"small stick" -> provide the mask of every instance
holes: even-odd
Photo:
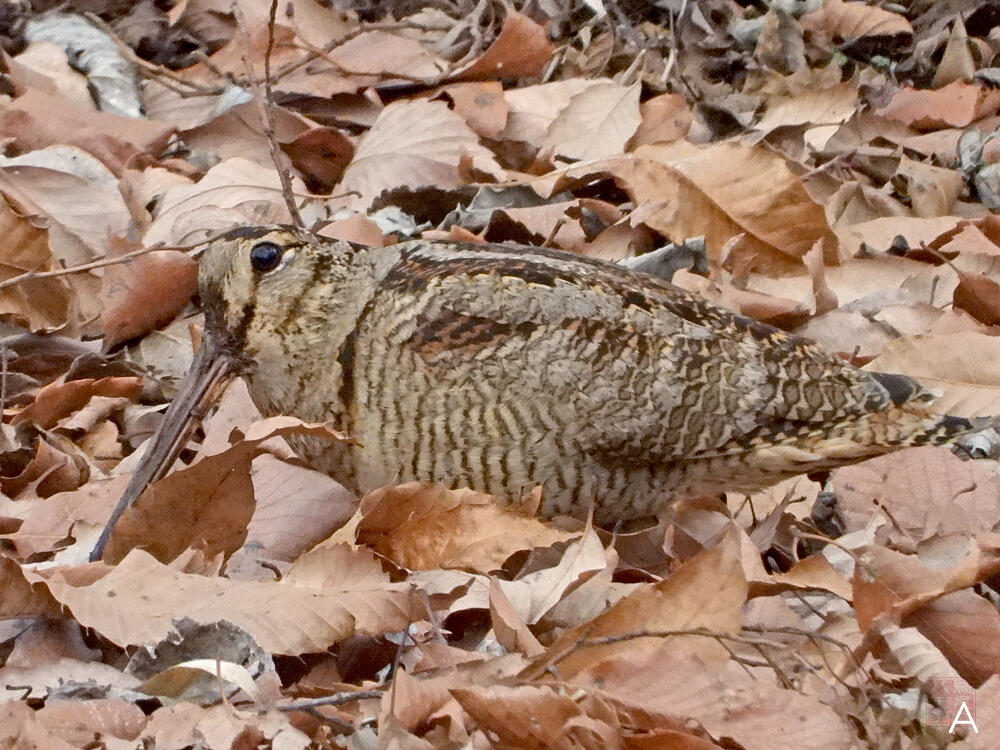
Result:
[[[267,142],[271,158],[282,186],[282,194],[293,224],[300,227],[305,226],[296,204],[290,178],[284,166],[283,156],[277,146],[271,109],[274,105],[270,77],[270,58],[274,43],[274,31],[277,9],[277,0],[271,0],[268,28],[268,43],[264,60],[265,73],[263,90],[256,78],[249,57],[251,50],[251,40],[242,11],[237,1],[232,2],[232,10],[238,26],[243,36],[247,53],[243,59],[259,110],[263,128],[263,134]]]

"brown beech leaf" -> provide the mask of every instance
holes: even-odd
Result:
[[[38,719],[50,732],[76,747],[81,747],[97,736],[111,737],[126,741],[137,739],[147,722],[145,713],[134,702],[113,698],[98,698],[90,700],[48,702],[36,715]]]
[[[55,493],[73,490],[89,479],[89,470],[84,461],[75,448],[64,443],[61,446],[59,436],[51,436],[41,435],[34,445],[34,454],[26,465],[21,468],[19,464],[15,464],[21,472],[7,476],[0,476],[0,487],[8,497],[17,497],[32,490],[37,497],[48,497]]]
[[[984,275],[959,273],[959,283],[955,290],[953,298],[954,305],[966,311],[975,318],[985,324],[993,326],[1000,325],[1000,284]]]
[[[544,648],[528,628],[526,624],[508,598],[496,579],[491,579],[489,594],[491,621],[499,643],[509,651],[522,653],[529,657],[535,657],[544,652]]]
[[[977,84],[970,84],[960,80],[936,90],[902,87],[887,105],[876,111],[876,114],[891,120],[899,121],[919,130],[933,130],[941,128],[964,128],[981,117],[994,112],[1000,102],[1000,91],[991,90]]]
[[[46,748],[50,750],[71,750],[80,746],[71,744],[46,728],[31,707],[25,701],[13,701],[0,706],[0,741],[13,747],[21,745],[27,748]]]
[[[974,687],[978,687],[995,674],[1000,674],[1000,652],[995,648],[1000,636],[1000,614],[992,603],[971,589],[965,589],[947,594],[938,598],[903,618],[901,622],[902,627],[915,627],[935,645],[964,679]]]
[[[895,624],[946,594],[962,590],[996,575],[1000,568],[1000,557],[994,544],[980,542],[969,534],[939,535],[918,546],[917,554],[906,554],[873,544],[859,548],[852,583],[854,608],[860,629],[880,628],[889,623]]]
[[[30,583],[41,583],[83,626],[92,628],[120,646],[158,643],[172,633],[174,620],[185,616],[202,623],[225,619],[248,631],[266,652],[293,655],[319,652],[356,632],[379,633],[400,629],[410,622],[417,610],[408,586],[389,583],[386,576],[373,581],[369,575],[356,580],[351,575],[352,560],[341,559],[349,568],[339,571],[327,568],[327,578],[338,575],[345,587],[277,582],[239,582],[217,577],[185,573],[161,564],[142,550],[133,550],[113,569],[99,562],[74,568],[53,568],[23,572]]]
[[[337,128],[321,128],[308,129],[289,142],[280,144],[282,151],[289,156],[293,164],[311,189],[318,192],[329,192],[342,177],[345,169],[354,155],[354,143]]]
[[[823,241],[825,259],[836,258],[836,239],[827,222],[823,207],[813,199],[782,157],[763,149],[725,142],[700,148],[684,142],[640,147],[631,159],[610,161],[604,168],[617,175],[641,206],[632,215],[670,238],[705,235],[710,257],[715,261],[728,240],[744,232],[756,255],[755,266],[783,268],[787,271],[800,266],[800,258],[819,240]]]
[[[960,14],[954,20],[949,38],[931,84],[931,88],[939,88],[957,80],[971,81],[976,71],[976,64],[969,43],[968,34]]]
[[[72,292],[63,279],[56,278],[44,279],[26,279],[19,283],[0,290],[0,314],[11,315],[32,330],[51,329],[61,326],[67,322]],[[4,239],[0,254],[0,282],[31,272],[46,271],[51,269],[54,260],[49,245],[46,232],[33,226],[28,220],[14,213],[0,196],[0,234]]]
[[[600,572],[609,569],[613,572],[618,556],[612,551],[606,552],[598,536],[591,527],[587,527],[582,536],[569,542],[556,565],[527,573],[512,581],[499,580],[495,582],[511,605],[528,625],[534,625],[544,618],[570,594],[586,581],[591,580]],[[595,617],[615,597],[609,584],[603,592],[593,592],[599,601],[597,611],[590,613]]]
[[[626,150],[633,150],[642,145],[658,142],[668,142],[684,137],[690,129],[693,119],[691,108],[680,94],[661,94],[640,103],[641,122],[628,143]]]
[[[357,539],[404,568],[417,570],[441,567],[466,569],[485,573],[499,568],[503,561],[516,551],[545,546],[570,539],[575,535],[560,531],[534,518],[502,505],[493,497],[467,489],[450,490],[438,485],[413,482],[373,491],[364,497],[361,504],[363,517],[357,531]]]
[[[804,750],[847,750],[853,746],[849,722],[815,696],[780,687],[771,676],[760,673],[749,673],[732,659],[721,665],[707,663],[690,654],[657,654],[651,657],[633,653],[604,661],[573,680],[573,684],[596,691],[613,707],[627,716],[643,712],[688,719],[683,726],[691,729],[693,722],[723,747],[737,737],[740,746],[749,750],[769,750],[775,747],[793,747]],[[727,697],[725,701],[718,700],[721,693]]]
[[[766,112],[756,124],[754,128],[766,134],[780,127],[797,126],[819,123],[826,125],[846,122],[858,109],[858,95],[856,83],[848,81],[820,90],[807,90],[793,97],[781,96],[769,100]]]
[[[500,138],[505,141],[517,141],[526,143],[536,148],[540,147],[550,125],[574,96],[591,87],[600,85],[599,81],[576,78],[564,80],[506,91],[504,95],[509,108],[507,124]]]
[[[83,525],[101,528],[108,518],[127,482],[127,477],[117,477],[109,480],[92,481],[78,489],[53,495],[32,510],[17,531],[6,536],[20,558],[25,559],[37,554],[54,551],[74,530]]]
[[[235,225],[277,223],[291,223],[288,211],[281,196],[280,180],[273,169],[264,169],[256,163],[241,157],[233,157],[220,162],[207,171],[197,183],[176,185],[163,193],[157,206],[153,221],[142,239],[147,246],[160,242],[173,245],[182,245],[204,239],[213,233],[230,229]],[[292,183],[300,190],[304,187],[295,176]]]
[[[553,47],[544,28],[526,16],[509,7],[499,35],[482,55],[468,65],[453,72],[450,77],[454,80],[480,80],[500,78],[530,78],[538,75],[553,53]]]
[[[104,349],[109,350],[123,342],[141,336],[173,319],[185,306],[197,289],[197,261],[180,251],[155,251],[134,258],[126,262],[110,266],[105,271],[102,284],[103,310],[100,323],[104,333]]]
[[[448,86],[442,91],[454,104],[455,111],[459,113],[474,132],[485,138],[498,138],[506,126],[509,110],[509,106],[505,99],[502,85],[494,80],[474,83],[462,83]]]
[[[358,499],[351,493],[325,474],[281,461],[270,454],[264,454],[254,459],[251,470],[256,506],[247,528],[247,542],[261,557],[280,560],[292,560],[340,528],[353,515]]]
[[[57,256],[69,265],[76,265],[90,261],[103,254],[110,237],[127,235],[130,214],[118,188],[117,178],[99,161],[89,154],[75,147],[57,145],[13,157],[0,157],[0,191],[26,215],[40,217],[47,221],[50,231],[57,230],[66,233],[53,248]]]
[[[35,587],[25,579],[21,566],[14,560],[4,555],[0,555],[0,588],[5,593],[0,599],[0,618],[7,619],[35,617],[61,617],[61,605],[42,587]]]
[[[104,551],[103,559],[110,562],[122,560],[132,548],[140,547],[160,561],[168,562],[192,547],[203,551],[208,558],[222,553],[226,558],[242,545],[248,533],[247,527],[255,508],[254,492],[250,474],[250,461],[263,450],[262,444],[273,438],[294,434],[333,440],[341,438],[323,425],[309,425],[290,418],[272,418],[256,425],[264,434],[254,439],[242,440],[227,450],[205,458],[150,485],[118,521]]]
[[[346,218],[334,221],[319,230],[317,234],[373,247],[381,247],[387,244],[385,236],[375,223],[363,213],[356,213]]]
[[[10,139],[20,151],[31,151],[53,145],[72,145],[80,148],[98,159],[114,173],[119,174],[131,161],[144,154],[156,156],[162,152],[174,130],[172,126],[147,119],[126,117],[82,108],[60,96],[54,96],[35,89],[28,89],[25,93],[7,104],[0,113],[0,138]],[[59,118],[51,117],[54,111],[59,111]]]
[[[43,429],[53,428],[60,419],[85,407],[92,397],[96,396],[134,398],[139,395],[143,381],[138,377],[124,376],[95,379],[82,379],[50,384],[39,391],[34,402],[13,416],[11,423],[16,424],[29,420]]]
[[[572,741],[573,724],[585,716],[585,712],[572,697],[550,686],[523,685],[511,687],[497,685],[487,688],[457,688],[450,692],[477,724],[499,738],[505,747],[515,747],[527,750],[545,750],[555,748],[568,750],[572,747],[589,747]],[[531,716],[529,721],[523,721],[525,716]],[[591,724],[587,729],[594,731]]]

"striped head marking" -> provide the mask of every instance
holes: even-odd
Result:
[[[206,318],[206,333],[215,339],[220,348],[245,360],[257,354],[260,336],[275,335],[282,323],[291,320],[304,300],[324,291],[320,288],[329,275],[336,275],[335,267],[347,265],[354,250],[348,243],[317,236],[292,227],[278,226],[237,228],[209,245],[201,260],[199,272],[199,291]]]

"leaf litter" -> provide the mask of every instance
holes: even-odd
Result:
[[[1000,536],[998,435],[979,435],[960,450],[919,447],[756,493],[678,502],[650,528],[598,529],[571,519],[538,520],[532,502],[506,509],[480,493],[419,484],[383,488],[361,499],[301,463],[281,436],[344,437],[291,418],[262,421],[237,383],[192,438],[173,472],[152,485],[121,521],[101,563],[86,559],[198,341],[200,320],[190,302],[198,243],[243,224],[302,220],[321,234],[380,245],[416,237],[541,244],[616,261],[655,250],[675,283],[733,309],[810,338],[860,366],[915,376],[941,393],[937,408],[967,417],[999,413],[1000,268],[997,4],[841,2],[551,3],[325,3],[315,0],[143,3],[66,3],[53,15],[13,2],[1,28],[0,223],[5,240],[0,268],[0,746],[24,748],[240,747],[939,748],[958,738],[973,748],[999,745]],[[61,27],[86,28],[146,114],[129,118],[86,93],[96,73]],[[967,701],[969,721],[952,726],[960,700]]]

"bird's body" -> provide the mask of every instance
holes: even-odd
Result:
[[[273,227],[238,229],[210,246],[201,261],[200,290],[212,352],[249,380],[251,396],[263,412],[328,422],[356,440],[337,444],[302,437],[294,445],[308,461],[358,493],[412,479],[471,487],[514,502],[536,485],[543,485],[542,513],[584,516],[592,509],[599,524],[649,515],[677,496],[757,489],[798,473],[850,463],[909,445],[943,441],[972,427],[968,420],[934,415],[927,408],[932,395],[907,377],[863,372],[800,339],[718,307],[655,278],[606,263],[547,249],[418,241],[382,248],[361,248],[295,230]]]

